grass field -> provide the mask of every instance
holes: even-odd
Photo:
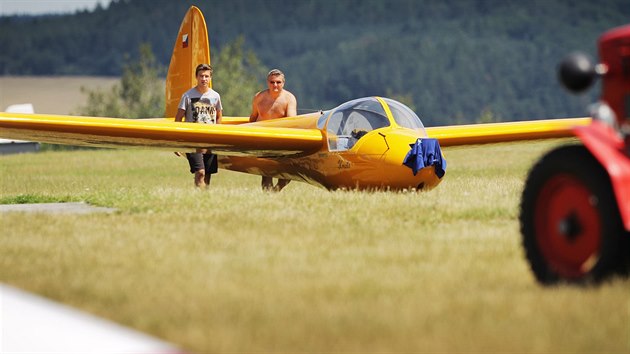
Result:
[[[442,184],[433,191],[420,193],[366,193],[346,191],[330,192],[295,181],[279,194],[266,194],[259,189],[259,177],[223,171],[214,177],[210,191],[194,190],[186,161],[170,153],[138,150],[50,152],[27,155],[0,156],[0,201],[82,201],[119,209],[115,214],[63,215],[16,213],[0,214],[0,281],[20,287],[163,338],[193,352],[206,352],[443,353],[630,353],[630,280],[617,278],[596,287],[543,287],[536,283],[523,256],[518,228],[518,204],[526,172],[542,153],[561,142],[553,141],[445,149],[449,169]]]

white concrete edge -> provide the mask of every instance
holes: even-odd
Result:
[[[0,283],[0,352],[8,354],[19,353],[105,353],[109,354],[122,353],[183,353],[180,349],[169,343],[123,326],[10,286]]]

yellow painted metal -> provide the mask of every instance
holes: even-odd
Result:
[[[345,151],[328,151],[323,132],[315,127],[320,113],[253,123],[245,123],[245,118],[234,117],[235,124],[206,125],[174,122],[170,119],[127,119],[0,113],[0,137],[16,139],[77,145],[116,147],[143,147],[163,149],[174,151],[191,151],[196,148],[208,148],[220,155],[220,167],[236,171],[303,181],[330,189],[347,188],[371,189],[380,188],[395,190],[414,188],[431,189],[442,181],[435,175],[434,167],[422,169],[415,177],[408,167],[401,165],[411,145],[422,135],[419,131],[394,126],[372,131],[359,140],[352,149]],[[430,137],[436,137],[447,146],[570,136],[570,127],[590,122],[589,118],[542,121],[489,124],[427,128]]]
[[[310,113],[308,114],[301,115],[294,117],[289,117],[274,119],[267,120],[256,122],[250,124],[253,125],[263,127],[283,127],[287,128],[310,129],[317,129],[317,119],[321,117],[321,113]],[[232,117],[236,123],[236,117]]]
[[[228,124],[233,125],[249,123],[249,117],[235,117],[223,116],[221,120],[221,124]]]
[[[425,168],[421,170],[414,176],[411,169],[401,164],[410,148],[409,144],[414,143],[419,137],[418,132],[409,129],[397,128],[385,128],[370,132],[360,139],[352,149],[345,151],[328,151],[326,143],[318,152],[289,158],[259,158],[219,155],[219,167],[226,169],[265,176],[297,180],[329,189],[359,189],[363,190],[378,189],[394,190],[413,189],[429,190],[437,186],[441,181],[436,175],[433,167]]]
[[[396,123],[390,108],[383,98],[379,97],[375,97],[376,100],[380,103],[384,110],[388,119],[390,122],[395,124]]]
[[[182,22],[175,42],[166,80],[166,102],[165,117],[174,117],[177,111],[177,107],[183,93],[197,84],[194,71],[197,65],[204,63],[210,64],[210,48],[206,23],[202,13],[197,7],[192,6],[186,14]]]
[[[329,189],[387,189],[391,190],[418,189],[428,190],[437,186],[442,180],[437,176],[433,167],[421,169],[415,177],[410,168],[402,164],[413,143],[424,136],[424,132],[399,127],[392,124],[392,126],[368,132],[351,149],[343,151],[329,151],[325,141],[318,152],[290,158],[256,158],[224,155],[219,157],[219,166],[226,169],[265,176],[298,180]],[[259,125],[263,127],[289,126],[300,129],[312,129],[316,128],[317,118],[322,115],[318,113],[309,115],[265,121],[245,125],[248,126]],[[385,103],[387,117],[393,121],[389,108]],[[327,134],[322,130],[322,135]]]
[[[254,124],[242,125],[211,125],[173,122],[167,119],[126,119],[33,114],[0,113],[0,136],[5,138],[62,144],[109,147],[142,147],[164,149],[175,151],[191,151],[197,148],[207,148],[219,153],[223,152],[234,155],[261,156],[290,156],[298,154],[313,153],[321,149],[323,139],[320,131],[316,129],[303,129],[276,127],[259,127]]]
[[[442,147],[450,146],[494,143],[527,140],[554,138],[562,138],[575,136],[572,132],[572,128],[591,124],[591,118],[566,118],[562,119],[556,119],[498,123],[435,127],[431,127],[425,128],[429,137],[438,139]]]

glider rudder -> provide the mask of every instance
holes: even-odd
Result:
[[[183,93],[197,84],[194,71],[197,65],[203,63],[210,64],[210,52],[208,34],[206,23],[202,13],[197,7],[191,6],[183,19],[175,42],[166,80],[165,100],[166,106],[164,117],[171,118],[175,116],[180,99]]]

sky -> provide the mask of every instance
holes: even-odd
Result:
[[[0,16],[21,14],[34,15],[50,14],[73,13],[79,10],[93,10],[99,2],[103,7],[107,7],[111,0],[0,0]]]

